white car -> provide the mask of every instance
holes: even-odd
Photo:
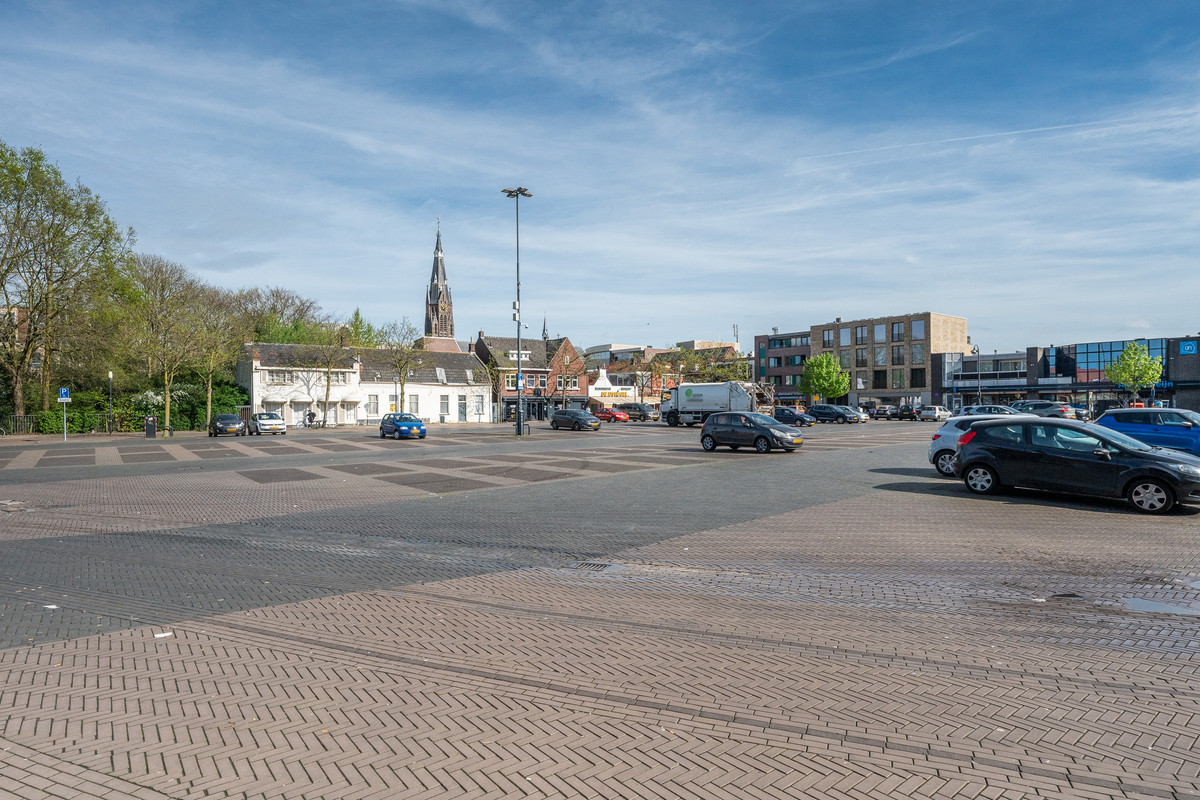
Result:
[[[252,435],[261,435],[265,432],[269,433],[286,435],[287,427],[281,416],[274,412],[261,412],[252,415],[248,425],[248,432]]]
[[[941,421],[950,419],[951,415],[950,411],[946,407],[936,406],[924,406],[919,410],[918,419],[922,421]]]
[[[933,434],[929,447],[928,458],[940,474],[953,478],[953,463],[956,452],[957,440],[975,423],[985,420],[1033,416],[1026,414],[1009,415],[999,414],[976,414],[978,415],[952,417]]]

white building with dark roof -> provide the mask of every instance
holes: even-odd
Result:
[[[394,410],[411,412],[430,422],[493,422],[492,389],[486,370],[475,354],[426,350],[416,351],[402,375],[392,364],[387,350],[342,348],[327,369],[319,349],[308,345],[252,343],[245,345],[235,373],[238,384],[248,392],[251,411],[279,412],[290,426],[299,425],[309,411],[316,413],[316,420],[331,426],[376,424],[382,415]]]

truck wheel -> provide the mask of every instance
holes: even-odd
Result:
[[[666,421],[669,426],[674,427],[678,426],[679,420],[677,413],[673,412],[669,412],[666,416]]]

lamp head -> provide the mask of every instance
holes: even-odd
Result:
[[[531,193],[524,187],[517,187],[516,189],[506,188],[501,190],[508,198],[513,199],[519,196],[532,197]]]

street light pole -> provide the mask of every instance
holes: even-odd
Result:
[[[112,390],[113,374],[111,370],[108,373],[109,392],[108,427],[108,431],[111,436],[113,430],[113,413]]]
[[[516,435],[520,436],[524,434],[524,409],[523,378],[521,360],[521,342],[520,293],[521,285],[519,263],[519,199],[523,196],[529,198],[533,196],[524,186],[515,189],[507,188],[501,191],[509,198],[515,200],[516,219],[516,299],[513,306],[514,311],[513,318],[516,325],[516,380],[517,402]]]
[[[398,414],[401,410],[401,399],[398,392],[399,374],[397,373],[394,377],[394,395],[393,412]]]
[[[976,358],[977,388],[977,405],[981,405],[981,375],[979,355],[980,351],[978,345],[972,345],[972,353]]]

